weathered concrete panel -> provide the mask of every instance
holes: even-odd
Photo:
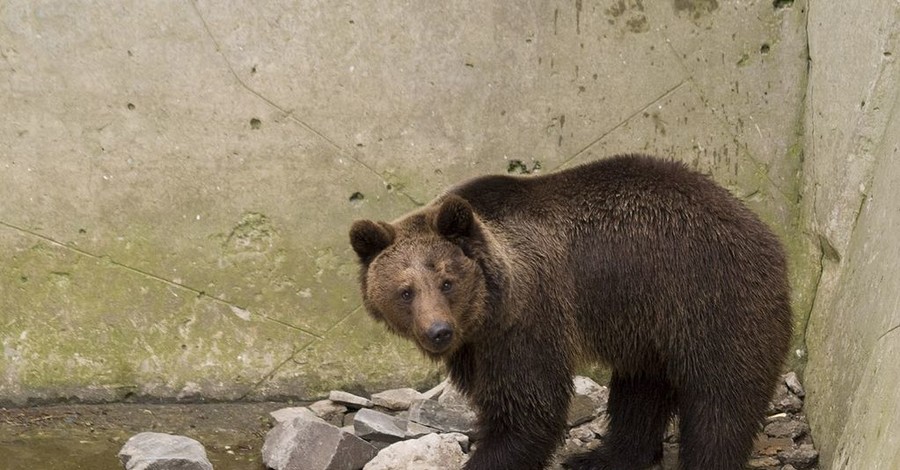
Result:
[[[875,344],[868,361],[862,371],[860,382],[847,413],[848,420],[845,425],[833,458],[829,463],[831,468],[887,470],[900,468],[900,403],[897,399],[897,390],[900,390],[900,371],[897,366],[897,359],[900,355],[900,335],[896,331],[880,338]]]
[[[69,2],[11,0],[0,6],[0,105],[7,125],[0,127],[0,333],[5,352],[0,361],[0,402],[73,397],[106,401],[130,396],[231,398],[285,396],[313,397],[331,388],[372,389],[433,381],[435,369],[407,344],[389,336],[360,310],[355,263],[346,241],[347,226],[359,217],[391,219],[434,197],[445,185],[479,173],[548,171],[617,152],[645,151],[680,159],[713,174],[773,224],[791,247],[797,311],[806,312],[813,279],[799,232],[797,173],[802,155],[797,146],[805,70],[804,1],[782,7],[765,0],[744,2],[607,0],[600,2],[320,2],[301,0],[230,3],[228,9],[207,1],[116,2],[108,0]]]
[[[811,58],[807,112],[807,148],[810,155],[804,164],[805,206],[812,234],[818,238],[823,267],[807,335],[810,356],[806,372],[808,409],[824,468],[840,469],[873,468],[896,468],[900,463],[896,440],[900,430],[896,393],[900,372],[896,356],[900,323],[900,264],[900,239],[895,234],[900,223],[897,190],[900,181],[900,74],[894,57],[900,45],[900,4],[888,1],[870,1],[863,5],[818,1],[811,4],[809,33]]]

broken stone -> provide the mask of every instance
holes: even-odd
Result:
[[[805,392],[802,385],[799,380],[798,375],[792,371],[784,375],[784,382],[788,389],[797,396],[801,398],[805,397]]]
[[[818,457],[818,453],[815,449],[812,444],[801,444],[799,447],[783,451],[778,453],[778,456],[783,463],[793,465],[800,468],[807,468],[817,463]]]
[[[574,394],[585,395],[600,394],[605,387],[600,385],[590,378],[582,376],[575,376],[573,379]]]
[[[751,458],[747,464],[747,468],[756,469],[769,469],[776,468],[780,465],[780,461],[777,458],[769,456],[762,457]]]
[[[469,400],[455,387],[450,384],[448,384],[440,396],[437,401],[443,406],[458,407],[471,408]]]
[[[270,412],[270,416],[278,423],[291,420],[295,418],[302,418],[307,420],[311,420],[325,422],[320,418],[311,410],[305,407],[287,407],[289,408],[284,408]]]
[[[596,382],[589,378],[581,376],[574,376],[573,381],[574,395],[580,395],[589,397],[594,402],[597,409],[601,412],[605,412],[609,396],[609,389],[596,383]]]
[[[317,416],[327,422],[336,426],[341,426],[343,423],[343,417],[348,409],[345,405],[329,400],[320,400],[308,406],[309,410],[313,412]]]
[[[415,439],[424,436],[428,434],[435,433],[437,430],[412,421],[406,420],[406,439]]]
[[[766,435],[773,437],[785,437],[795,439],[809,432],[809,426],[805,423],[795,420],[781,420],[772,422],[766,425],[764,431]]]
[[[667,424],[666,429],[664,433],[664,442],[668,443],[677,442],[679,437],[679,425],[678,418],[674,416]],[[609,423],[604,419],[604,425]]]
[[[353,426],[354,421],[356,413],[357,412],[349,412],[351,413],[347,413],[343,416],[342,425],[345,426]]]
[[[423,393],[422,399],[437,400],[438,398],[449,384],[449,379],[446,379],[431,389]]]
[[[456,432],[471,435],[474,431],[476,418],[475,414],[471,409],[457,406],[445,406],[434,400],[417,400],[411,406],[409,412],[409,420],[438,430],[442,432]]]
[[[754,443],[754,453],[763,456],[776,456],[781,451],[792,448],[794,444],[793,440],[791,438],[781,437],[771,437],[764,435],[758,435]]]
[[[414,400],[424,399],[423,394],[412,388],[403,388],[384,391],[379,393],[373,394],[371,400],[373,404],[393,411],[398,411],[407,410]]]
[[[564,447],[569,449],[573,452],[580,452],[585,445],[587,441],[583,441],[579,439],[575,438],[569,438],[564,441]]]
[[[567,457],[576,454],[583,454],[599,446],[601,442],[599,439],[594,439],[587,441],[583,441],[577,438],[568,438],[563,441],[563,445],[558,450],[554,459],[547,468],[550,470],[563,470],[569,468],[563,465],[563,461],[565,461]]]
[[[588,423],[578,426],[569,430],[569,437],[580,441],[585,443],[595,439],[596,435],[590,426],[590,423]]]
[[[802,408],[803,402],[787,388],[785,384],[779,383],[776,388],[774,399],[772,401],[772,405],[775,411],[790,413],[798,413]]]
[[[328,398],[329,400],[356,408],[371,408],[373,405],[372,401],[368,399],[342,391],[331,391]]]
[[[394,417],[381,412],[369,409],[361,409],[356,415],[353,422],[354,430],[354,434],[370,442],[377,442],[390,444],[407,438],[407,426],[405,421],[399,420]]]
[[[608,425],[608,421],[605,416],[601,416],[583,425],[590,429],[597,437],[602,436],[606,434],[607,429]]]
[[[566,420],[569,427],[574,427],[589,421],[598,416],[598,410],[596,405],[596,401],[589,396],[585,395],[574,394],[570,403]]]
[[[462,434],[450,433],[448,434],[429,434],[418,439],[395,443],[379,452],[375,458],[365,465],[364,470],[394,470],[398,469],[411,470],[460,470],[469,458],[462,452],[461,441],[468,443],[468,438]]]
[[[208,459],[205,449],[198,441],[187,437],[162,433],[148,432],[143,432],[131,437],[124,445],[117,455],[126,470],[142,470],[176,468],[180,470],[212,470],[213,466]]]
[[[267,467],[277,470],[305,470],[309,469],[324,470],[355,470],[361,468],[377,454],[375,447],[359,438],[323,421],[308,420],[301,417],[279,423],[268,432],[262,450],[263,461]]]

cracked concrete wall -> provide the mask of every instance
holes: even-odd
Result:
[[[806,76],[806,2],[683,0],[649,2],[640,0],[488,2],[316,1],[230,2],[227,8],[204,0],[162,0],[154,2],[10,0],[0,4],[0,104],[5,122],[0,134],[0,401],[163,399],[313,398],[332,388],[367,390],[432,382],[438,372],[406,343],[388,335],[362,312],[355,282],[356,266],[345,237],[350,222],[359,217],[391,219],[429,200],[445,186],[476,173],[544,172],[620,152],[646,152],[681,159],[716,177],[769,221],[790,246],[799,329],[811,302],[816,271],[799,233],[802,106]]]
[[[809,35],[811,63],[807,109],[807,158],[804,164],[804,208],[812,235],[818,240],[822,269],[807,335],[809,359],[805,375],[808,393],[807,407],[824,469],[900,469],[900,404],[896,398],[900,383],[900,272],[900,238],[896,233],[900,223],[900,103],[900,74],[895,57],[900,53],[900,6],[896,1],[870,0],[858,3],[815,1],[810,4]]]

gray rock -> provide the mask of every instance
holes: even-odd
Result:
[[[455,387],[450,384],[448,384],[438,399],[437,402],[446,407],[456,407],[471,408],[469,400]]]
[[[799,380],[798,375],[792,371],[784,375],[784,382],[788,389],[792,392],[797,396],[801,398],[805,397],[805,392],[803,387]]]
[[[601,395],[606,387],[600,385],[590,378],[582,376],[575,376],[573,379],[574,393],[581,395]]]
[[[677,416],[669,420],[667,424],[665,433],[664,434],[664,442],[670,443],[677,442],[679,437],[680,430],[679,429],[679,422]]]
[[[438,398],[449,384],[449,379],[446,379],[431,389],[423,393],[422,399],[437,400]]]
[[[607,431],[608,425],[608,418],[604,415],[593,420],[583,425],[592,431],[595,435],[599,437],[605,435]]]
[[[390,444],[407,438],[407,426],[406,422],[384,413],[369,409],[361,409],[356,415],[353,422],[354,434],[368,441],[384,443]]]
[[[574,394],[570,403],[566,420],[569,427],[574,427],[589,421],[597,417],[599,413],[596,400],[589,396],[584,395]]]
[[[354,421],[356,413],[357,412],[349,412],[351,413],[347,413],[343,416],[342,425],[345,426],[353,426]]]
[[[347,406],[330,400],[320,400],[308,406],[308,407],[315,415],[329,423],[340,427],[343,423],[343,416],[348,410]]]
[[[417,400],[411,406],[409,412],[409,420],[438,430],[444,432],[454,432],[463,433],[471,436],[474,431],[476,417],[474,412],[470,409],[466,407],[452,406],[445,406],[433,400]]]
[[[778,420],[770,423],[766,425],[764,430],[765,434],[771,437],[785,437],[795,439],[810,432],[808,424],[795,420]]]
[[[412,388],[402,388],[400,389],[387,390],[379,393],[373,394],[371,400],[373,404],[393,411],[398,411],[407,410],[413,401],[425,398],[423,394]]]
[[[758,436],[754,442],[753,452],[755,456],[777,456],[778,452],[793,448],[794,444],[792,439],[788,437],[771,437],[763,434]]]
[[[414,439],[425,436],[425,435],[437,432],[437,430],[421,424],[406,420],[406,439]]]
[[[564,440],[563,447],[564,451],[570,453],[578,453],[583,452],[583,449],[589,441],[583,441],[577,438],[569,438]]]
[[[783,463],[792,465],[799,468],[808,468],[811,466],[816,464],[818,460],[818,453],[812,444],[801,444],[799,447],[783,451],[778,453],[778,457]]]
[[[590,423],[587,423],[576,427],[569,430],[568,434],[570,438],[579,440],[586,443],[596,439],[596,434],[590,426]]]
[[[776,468],[780,465],[780,461],[777,458],[769,456],[765,456],[761,457],[757,457],[751,458],[747,464],[747,468],[754,469],[763,469],[767,470],[769,469]]]
[[[263,461],[267,467],[277,470],[356,470],[362,467],[378,453],[375,447],[359,438],[325,422],[298,418],[281,422],[267,434],[262,450]]]
[[[602,412],[606,410],[607,404],[609,397],[609,391],[608,387],[599,385],[596,382],[589,378],[581,376],[574,376],[573,381],[574,395],[581,395],[589,397],[595,402],[597,408]]]
[[[371,408],[373,405],[372,401],[366,398],[341,391],[331,391],[328,398],[329,400],[356,408]]]
[[[462,468],[468,458],[462,451],[461,441],[468,443],[468,438],[460,434],[451,433],[447,434],[429,434],[418,439],[395,443],[379,452],[375,458],[365,465],[364,470],[458,470]]]
[[[801,400],[797,396],[791,395],[775,403],[775,409],[778,410],[791,413],[797,413],[801,411],[803,404]]]
[[[325,422],[312,411],[305,407],[287,407],[289,408],[284,408],[270,412],[270,416],[278,423],[291,420],[295,418],[304,418],[302,419]]]
[[[196,440],[183,436],[151,432],[144,432],[133,436],[126,442],[118,454],[120,461],[127,470],[213,470],[212,465],[208,459],[204,447]]]
[[[575,376],[573,379],[573,390],[574,388],[573,402],[570,408],[569,423],[577,422],[577,407],[581,407],[582,419],[591,419],[586,417],[588,405],[584,398],[578,397],[585,397],[591,401],[593,409],[591,413],[593,418],[606,411],[609,394],[609,389],[596,383],[596,382],[589,378],[581,376]],[[579,400],[582,403],[574,403]]]
[[[780,469],[782,470],[797,470],[793,465],[787,464]]]
[[[778,412],[795,413],[799,412],[802,408],[803,402],[787,388],[785,384],[779,383],[776,388],[775,394],[772,403],[773,409]]]

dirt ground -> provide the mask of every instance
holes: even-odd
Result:
[[[139,404],[63,405],[27,408],[0,409],[0,470],[42,469],[47,470],[119,470],[123,468],[116,456],[128,437],[143,431],[162,432],[189,436],[201,442],[206,449],[210,460],[217,470],[262,470],[260,450],[266,434],[273,422],[268,412],[293,404],[266,402],[262,403],[220,404]]]

